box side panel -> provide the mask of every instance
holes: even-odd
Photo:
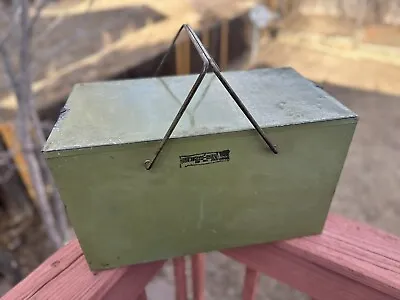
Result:
[[[50,158],[49,163],[56,180],[69,215],[91,269],[100,269],[194,253],[278,240],[321,232],[355,128],[355,120],[351,119],[268,129],[268,134],[281,151],[276,155],[272,154],[254,131],[249,131],[170,140],[151,170],[147,172],[143,165],[144,160],[152,157],[158,143],[142,143],[109,148],[105,151],[82,152],[77,155]]]

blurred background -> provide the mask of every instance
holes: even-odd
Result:
[[[289,66],[320,86],[358,114],[360,119],[332,204],[331,211],[372,225],[400,236],[400,0],[266,0],[262,1],[202,0],[61,0],[55,1],[29,0],[0,0],[0,278],[0,296],[26,276],[46,258],[73,236],[58,193],[41,152],[41,148],[59,115],[74,84],[82,82],[151,77],[181,24],[188,23],[193,27],[223,71],[259,68]],[[244,270],[242,266],[217,253],[209,253],[207,257],[206,299],[240,299]],[[201,60],[187,38],[180,38],[161,71],[161,75],[179,75],[200,72]],[[264,276],[256,299],[308,299],[305,295]],[[173,299],[174,286],[171,265],[167,265],[148,287],[149,299]]]

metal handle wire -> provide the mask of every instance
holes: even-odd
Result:
[[[155,162],[179,121],[189,104],[209,69],[211,69],[247,118],[270,149],[274,154],[278,154],[276,146],[271,143],[259,125],[247,109],[236,93],[234,91],[226,80],[222,75],[218,65],[210,55],[192,28],[188,24],[183,24],[175,36],[169,48],[163,57],[155,72],[155,77],[157,76],[168,55],[172,52],[174,46],[182,30],[186,30],[189,37],[203,61],[203,65],[202,70],[188,94],[186,98],[167,131],[160,144],[155,154],[152,159],[147,159],[144,163],[146,169],[150,170]]]

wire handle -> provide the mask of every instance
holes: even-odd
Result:
[[[192,28],[188,24],[183,24],[174,38],[169,48],[163,57],[158,67],[157,68],[154,76],[156,77],[165,61],[166,57],[171,53],[176,41],[183,29],[187,31],[189,37],[203,61],[203,65],[201,73],[200,73],[182,105],[163,138],[155,154],[151,160],[149,159],[145,160],[144,164],[146,169],[150,170],[158,157],[189,104],[205,76],[207,72],[211,69],[222,84],[250,122],[267,145],[274,154],[278,154],[276,146],[271,143],[259,125],[247,109],[236,93],[233,90],[227,81],[222,75],[218,65],[210,55]]]

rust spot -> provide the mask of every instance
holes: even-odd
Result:
[[[57,260],[51,263],[52,268],[53,267],[57,267],[60,263],[60,262],[61,261]]]
[[[70,109],[65,106],[61,108],[60,113],[60,117],[65,117],[65,115]]]

